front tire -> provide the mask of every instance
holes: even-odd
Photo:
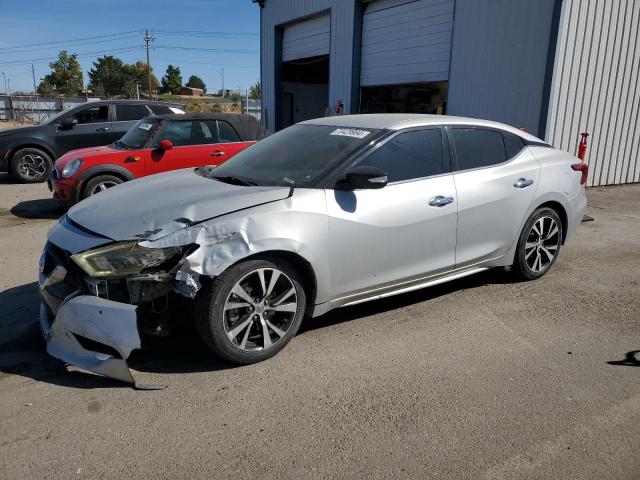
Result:
[[[547,273],[557,258],[561,247],[563,235],[563,227],[562,222],[557,212],[550,208],[544,207],[534,211],[525,224],[519,238],[514,265],[512,270],[518,277],[528,280],[533,280],[541,277]]]
[[[10,172],[13,178],[22,183],[35,183],[44,182],[49,176],[53,168],[53,162],[49,154],[37,148],[22,148],[13,155],[10,166]]]
[[[85,199],[91,196],[118,185],[124,182],[121,178],[111,175],[100,175],[91,179],[86,185],[82,192],[81,199]]]
[[[240,364],[249,364],[265,360],[277,354],[295,336],[302,322],[306,307],[306,297],[300,275],[294,266],[282,259],[265,260],[261,259],[246,261],[233,266],[200,291],[196,300],[196,327],[206,344],[220,356],[229,361]]]

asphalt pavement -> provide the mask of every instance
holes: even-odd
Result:
[[[538,281],[514,283],[505,271],[491,271],[421,291],[335,311],[316,319],[307,319],[297,337],[275,359],[239,368],[215,358],[189,330],[178,339],[133,356],[130,362],[140,382],[167,385],[160,391],[137,391],[121,383],[69,368],[46,355],[37,325],[37,261],[49,227],[62,212],[57,210],[45,185],[16,185],[0,174],[0,470],[0,479],[138,478],[243,479],[355,478],[640,479],[640,304],[640,185],[588,189],[589,213],[596,221],[581,224],[550,273]]]

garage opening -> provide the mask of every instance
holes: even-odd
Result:
[[[325,116],[328,108],[329,88],[329,55],[307,58],[289,62],[283,62],[281,72],[281,128],[306,120]]]
[[[330,23],[330,15],[324,15],[318,16],[287,26],[283,29],[282,46],[282,63],[280,71],[280,113],[277,128],[281,129],[301,121],[325,116],[329,106]]]
[[[446,113],[447,90],[448,82],[430,83],[361,87],[360,113],[417,113],[442,115]]]
[[[360,113],[421,113],[446,114],[446,108],[454,7],[454,0],[375,0],[367,3],[363,16],[362,35]]]

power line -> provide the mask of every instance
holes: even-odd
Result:
[[[174,46],[162,45],[158,45],[154,48],[165,49],[173,49],[191,51],[202,51],[222,53],[247,54],[257,54],[260,53],[256,50],[241,50],[225,49],[221,49],[197,47]]]
[[[115,53],[119,52],[122,53],[134,51],[138,51],[142,48],[139,46],[129,46],[115,49],[105,50],[90,52],[86,52],[75,54],[77,58],[82,58],[89,57],[97,55],[104,55],[110,53]],[[59,57],[55,56],[56,57],[48,57],[33,59],[12,61],[6,62],[0,62],[0,65],[17,65],[33,63],[43,63],[53,61]]]
[[[96,40],[65,46],[66,47],[76,47],[85,45],[96,44],[101,44],[107,42],[111,42],[129,39],[138,38],[138,33],[133,35],[121,36],[121,37],[105,39]],[[8,52],[3,49],[3,54],[15,54],[36,51],[56,49],[60,49],[60,46],[50,46],[48,47],[45,46],[41,47],[31,48],[20,50],[13,50]]]
[[[85,37],[74,39],[54,41],[49,41],[38,43],[29,44],[16,46],[12,47],[3,47],[2,50],[4,54],[9,50],[18,48],[22,48],[39,46],[43,46],[59,44],[69,44],[80,41],[92,40],[128,34],[136,33],[140,33],[140,30],[132,30],[130,31],[120,32],[116,33],[101,35]]]
[[[205,65],[212,66],[221,66],[225,67],[254,69],[259,69],[259,65],[249,66],[251,65],[237,65],[224,63],[224,64],[220,63],[216,63],[193,61],[181,59],[171,59],[159,57],[154,57],[159,60],[170,62],[183,63],[189,63]]]

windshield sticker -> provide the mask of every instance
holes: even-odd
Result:
[[[147,131],[151,129],[152,128],[152,124],[146,123],[142,123],[137,127],[140,129]]]
[[[177,108],[171,107],[168,108],[175,114],[184,114],[186,113],[182,110]]]
[[[371,133],[369,131],[363,130],[344,128],[340,128],[333,131],[330,135],[346,136],[351,137],[362,139]]]
[[[284,177],[282,180],[290,184],[295,184],[295,181],[287,177]]]

